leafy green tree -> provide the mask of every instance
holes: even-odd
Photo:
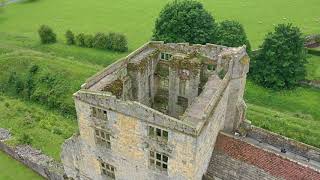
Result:
[[[107,49],[115,51],[124,52],[128,50],[128,46],[126,36],[122,34],[111,32],[113,33],[109,33],[107,37],[107,46],[106,44]]]
[[[106,49],[107,39],[107,35],[104,33],[99,32],[97,33],[96,33],[93,39],[93,47],[99,49]]]
[[[188,42],[196,44],[204,44],[208,42],[215,42],[215,37],[216,25],[213,16],[207,11],[206,11],[201,3],[193,0],[188,0],[178,1],[176,0],[167,4],[160,13],[160,14],[155,23],[155,26],[153,34],[153,40],[159,40],[167,42]]]
[[[88,34],[84,36],[84,39],[85,47],[90,48],[94,47],[93,46],[93,36],[94,35]]]
[[[76,37],[76,42],[75,40],[76,44],[77,45],[81,47],[85,47],[85,34],[83,33],[79,33]]]
[[[50,27],[46,25],[42,25],[42,27],[41,25],[38,31],[39,37],[40,35],[41,43],[44,44],[55,43],[56,41],[56,35]]]
[[[74,34],[71,30],[67,30],[65,34],[67,44],[70,45],[76,44],[75,43],[75,38]]]
[[[251,73],[254,80],[265,87],[275,89],[288,89],[293,88],[297,86],[298,82],[304,79],[306,74],[305,66],[306,60],[306,52],[304,48],[304,39],[300,30],[298,27],[294,27],[290,24],[281,24],[276,26],[274,31],[267,34],[263,43],[261,49],[256,58],[251,61]]]
[[[217,34],[217,44],[218,44],[230,47],[238,47],[246,44],[248,52],[252,51],[251,50],[251,46],[246,34],[246,33],[243,27],[239,22],[231,20],[225,20],[227,21],[223,21],[219,24]]]

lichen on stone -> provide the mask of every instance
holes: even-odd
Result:
[[[118,79],[109,84],[105,87],[104,86],[103,91],[111,92],[114,95],[118,98],[120,98],[122,96],[123,88],[123,84],[122,80]]]

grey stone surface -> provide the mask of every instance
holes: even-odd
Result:
[[[11,135],[9,131],[9,130],[2,128],[0,128],[0,141],[4,141],[10,139]]]
[[[211,44],[201,45],[191,45],[184,43],[179,44],[158,42],[150,42],[126,57],[118,61],[89,79],[74,96],[78,120],[80,135],[75,136],[65,142],[62,152],[62,160],[67,176],[76,179],[104,179],[100,165],[102,161],[114,166],[116,179],[170,179],[174,180],[195,179],[201,179],[206,172],[218,133],[224,129],[230,131],[235,130],[243,119],[245,112],[243,97],[246,76],[249,65],[249,59],[246,53],[245,47],[231,48]],[[151,167],[149,161],[150,150],[161,153],[169,157],[167,171],[156,170]],[[95,128],[101,128],[110,134],[110,150],[95,141]],[[159,128],[168,132],[168,140],[163,142],[148,136],[148,129],[150,125]],[[92,108],[102,109],[107,116],[107,121],[93,117]],[[121,80],[122,85],[112,90],[105,91],[105,87],[115,85],[116,80]],[[165,60],[161,59],[162,53],[171,55]],[[215,65],[216,69],[209,69],[208,65]],[[168,81],[167,85],[164,80]]]
[[[20,145],[16,147],[11,147],[5,144],[5,141],[0,141],[0,150],[1,150],[9,155],[27,166],[42,176],[47,179],[54,180],[63,180],[64,178],[64,170],[62,164],[57,162],[40,151],[35,149],[28,145]],[[2,133],[0,134],[5,134],[5,137],[8,137],[8,133],[5,129],[1,129],[0,131],[6,133]],[[8,140],[9,138],[5,139]]]

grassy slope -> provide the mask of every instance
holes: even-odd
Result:
[[[0,44],[0,86],[7,86],[8,79],[12,72],[16,72],[23,81],[27,78],[30,67],[34,65],[39,65],[39,70],[34,78],[35,84],[35,89],[33,95],[34,99],[41,99],[37,102],[41,101],[42,97],[49,97],[47,102],[41,102],[50,107],[55,107],[50,103],[55,102],[61,102],[60,110],[65,109],[71,109],[73,112],[74,103],[71,95],[78,90],[83,82],[103,67],[96,65],[84,64],[73,59],[69,59],[58,57],[52,54],[49,54],[9,45]],[[57,84],[50,90],[50,82],[48,86],[47,81],[41,80],[47,76],[55,78]],[[11,95],[15,88],[7,90]]]
[[[0,152],[0,176],[0,180],[24,180],[28,179],[37,180],[42,180],[43,178],[38,175],[34,172],[20,163],[16,161],[1,151]]]
[[[247,119],[251,120],[253,124],[280,134],[320,148],[320,111],[319,113],[320,105],[320,91],[317,89],[300,87],[295,90],[290,91],[276,92],[262,88],[254,84],[248,80],[246,88],[245,97],[248,107]]]
[[[308,57],[308,64],[306,65],[307,71],[307,75],[306,79],[311,80],[320,80],[320,56],[318,56],[312,55]]]
[[[42,24],[47,24],[53,27],[61,40],[66,29],[71,29],[77,32],[93,33],[99,31],[110,31],[123,32],[128,36],[131,50],[132,50],[143,44],[150,39],[154,22],[161,9],[170,0],[141,0],[137,2],[136,0],[124,0],[120,1],[108,0],[91,0],[90,2],[83,0],[43,0],[33,3],[12,4],[7,7],[0,18],[0,32],[5,32],[30,37],[35,40],[37,37],[37,28]],[[320,17],[317,12],[320,5],[320,1],[316,0],[308,0],[307,4],[304,0],[271,0],[267,1],[263,0],[249,0],[245,1],[233,0],[224,1],[212,0],[201,0],[204,4],[206,9],[212,13],[218,21],[226,19],[235,19],[243,23],[253,46],[256,47],[260,44],[265,34],[273,28],[273,24],[291,22],[300,27],[304,33],[317,33],[320,29],[319,25]]]
[[[57,160],[60,160],[60,154],[61,146],[65,139],[70,137],[74,133],[76,132],[77,127],[74,119],[71,119],[64,117],[57,113],[44,108],[36,104],[19,100],[5,96],[0,94],[0,127],[4,128],[9,129],[13,136],[13,137],[8,143],[13,145],[18,144],[18,140],[23,133],[29,134],[32,139],[32,146],[36,148],[41,149],[44,153],[49,155]]]

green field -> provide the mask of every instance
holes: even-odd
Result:
[[[307,75],[306,79],[311,80],[320,80],[320,56],[310,55],[307,60],[308,60],[308,64],[306,65],[307,71]]]
[[[0,152],[0,180],[42,180],[43,178],[19,162],[13,159],[1,151]]]
[[[0,94],[0,127],[4,128],[9,129],[13,136],[13,137],[8,143],[12,145],[19,144],[18,140],[24,132],[31,137],[32,141],[31,145],[36,148],[42,150],[45,154],[49,155],[59,161],[60,161],[60,151],[61,146],[65,139],[69,138],[72,134],[76,132],[77,127],[74,119],[66,118],[55,112],[53,112],[36,104],[31,103],[8,97]],[[1,172],[0,175],[1,178]]]
[[[73,109],[72,93],[78,90],[85,80],[106,66],[129,53],[117,53],[113,52],[66,45],[64,41],[64,32],[68,29],[72,29],[76,33],[80,32],[89,33],[114,31],[126,34],[129,42],[129,52],[150,40],[154,21],[162,8],[169,0],[143,0],[139,1],[131,0],[114,1],[108,0],[103,1],[95,0],[88,1],[80,0],[40,0],[33,3],[19,3],[6,6],[0,14],[0,90],[8,90],[0,96],[0,126],[11,130],[14,138],[9,142],[16,145],[22,133],[27,133],[33,138],[32,145],[58,160],[60,156],[60,148],[63,141],[77,131],[74,114],[59,114],[64,109]],[[265,89],[248,80],[246,88],[245,99],[248,105],[247,117],[253,124],[300,141],[316,146],[320,148],[320,90],[306,87],[300,87],[294,90],[277,92]],[[274,24],[291,22],[300,27],[305,34],[320,32],[320,15],[317,10],[320,5],[320,0],[272,0],[268,1],[256,0],[241,1],[237,0],[202,0],[205,6],[214,16],[217,20],[234,19],[239,21],[244,25],[254,49],[258,47],[267,32],[273,29]],[[25,98],[24,93],[16,94],[7,83],[10,75],[15,71],[20,80],[25,81],[29,69],[34,65],[39,66],[39,72],[36,76],[35,98]],[[58,43],[50,45],[41,45],[38,38],[37,29],[42,24],[46,24],[54,28],[58,36]],[[320,56],[309,56],[307,67],[307,79],[313,80],[320,79]],[[42,77],[54,77],[59,86],[49,87]],[[10,159],[2,158],[0,152],[0,171],[3,164],[16,163]],[[10,179],[11,172],[0,177],[1,178]],[[40,100],[48,95],[52,98],[47,101]],[[18,165],[16,169],[23,174],[24,170]],[[53,106],[51,102],[60,102],[59,106]],[[24,179],[18,177],[14,179]]]
[[[38,39],[36,31],[41,24],[47,24],[53,27],[57,32],[60,39],[62,41],[64,32],[68,29],[78,32],[92,33],[101,31],[105,32],[112,31],[125,33],[128,37],[131,50],[143,44],[150,39],[155,19],[159,13],[161,9],[169,0],[141,0],[137,2],[136,0],[124,0],[120,1],[108,0],[91,0],[90,2],[83,0],[40,0],[33,3],[24,3],[12,4],[6,7],[0,18],[0,32],[4,32],[16,35],[29,37],[34,40]],[[227,0],[223,1],[215,0],[201,0],[207,10],[213,14],[217,21],[221,21],[227,19],[234,19],[239,21],[243,24],[254,47],[258,46],[267,32],[273,29],[274,24],[291,22],[300,27],[304,33],[308,34],[313,33],[319,33],[320,29],[320,16],[318,12],[320,4],[319,0],[293,0],[271,0],[267,1],[261,0],[249,0],[245,1],[239,0]]]

